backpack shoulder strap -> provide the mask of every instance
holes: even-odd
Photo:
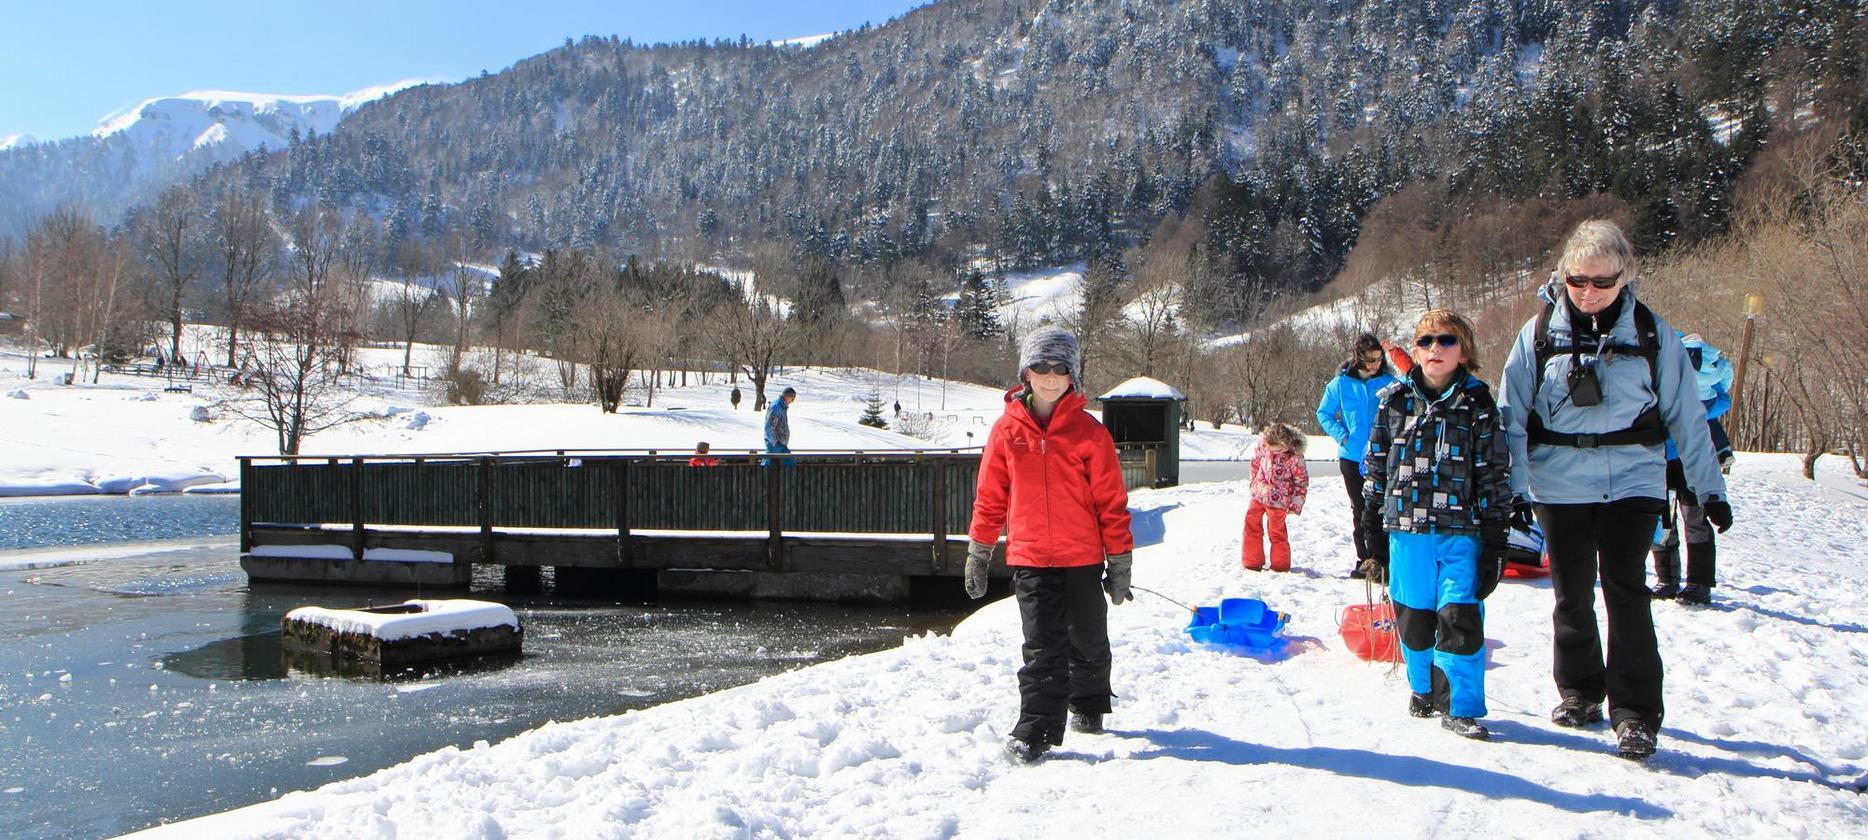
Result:
[[[1533,332],[1534,360],[1533,380],[1531,396],[1529,403],[1529,414],[1535,415],[1537,395],[1544,377],[1545,367],[1552,353],[1549,331],[1549,323],[1555,308],[1555,303],[1547,302],[1536,318]]]
[[[1661,391],[1659,365],[1658,361],[1659,347],[1657,320],[1653,312],[1643,302],[1635,301],[1634,320],[1637,333],[1637,352],[1647,360],[1650,369],[1652,390],[1658,401]]]

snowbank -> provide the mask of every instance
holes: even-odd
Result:
[[[1239,836],[1248,832],[1314,837],[1861,836],[1868,833],[1868,803],[1859,792],[1868,758],[1868,679],[1861,638],[1868,630],[1868,503],[1834,495],[1794,476],[1794,456],[1742,456],[1731,483],[1739,523],[1721,539],[1721,582],[1712,608],[1654,607],[1669,680],[1660,754],[1644,766],[1617,759],[1607,730],[1564,731],[1550,725],[1551,595],[1547,581],[1507,581],[1487,604],[1489,742],[1469,742],[1406,714],[1406,687],[1384,667],[1355,660],[1336,633],[1336,613],[1366,596],[1362,583],[1343,578],[1353,558],[1343,494],[1315,492],[1306,515],[1290,519],[1295,572],[1242,572],[1237,534],[1246,499],[1243,481],[1135,493],[1136,584],[1161,593],[1110,610],[1116,707],[1104,735],[1073,735],[1040,764],[1022,768],[1003,759],[999,744],[1016,717],[1019,617],[1010,600],[985,605],[950,635],[907,638],[901,648],[804,669],[733,690],[614,717],[548,725],[498,744],[446,749],[361,778],[149,832],[152,837],[849,836]],[[1292,615],[1283,652],[1248,658],[1189,642],[1183,604],[1211,604],[1226,596],[1252,596]]]

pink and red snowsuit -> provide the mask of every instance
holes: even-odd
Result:
[[[1257,570],[1265,567],[1267,534],[1269,538],[1270,567],[1275,571],[1289,571],[1291,552],[1285,520],[1286,514],[1300,514],[1307,495],[1308,473],[1301,454],[1272,449],[1261,440],[1256,446],[1251,460],[1250,473],[1251,502],[1246,513],[1243,536],[1242,564],[1246,569]]]

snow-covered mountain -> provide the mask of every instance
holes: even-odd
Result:
[[[120,213],[168,185],[192,177],[213,164],[230,160],[259,147],[284,148],[294,135],[331,133],[345,116],[365,104],[430,80],[412,79],[343,94],[319,95],[288,95],[206,90],[148,99],[134,107],[105,116],[89,136],[42,142],[25,134],[0,137],[0,232],[19,228],[51,208],[77,200],[101,222],[113,222]]]
[[[364,104],[404,88],[420,84],[424,80],[407,80],[341,95],[286,95],[207,90],[149,99],[129,110],[105,117],[91,135],[96,138],[122,136],[154,162],[178,159],[198,150],[210,148],[237,153],[265,146],[277,148],[287,144],[294,130],[299,134],[331,132],[343,116]]]

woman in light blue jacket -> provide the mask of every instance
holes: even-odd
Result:
[[[1691,365],[1673,329],[1635,300],[1636,263],[1628,240],[1613,222],[1591,221],[1581,224],[1567,242],[1553,278],[1540,291],[1546,307],[1521,330],[1504,369],[1500,403],[1512,456],[1513,519],[1527,529],[1533,512],[1544,533],[1556,599],[1554,673],[1561,700],[1551,715],[1557,725],[1578,728],[1601,720],[1606,699],[1621,756],[1641,760],[1652,754],[1663,715],[1662,671],[1645,582],[1645,557],[1667,496],[1665,442],[1676,442],[1688,487],[1721,532],[1731,525],[1732,513],[1710,440]],[[1606,663],[1594,613],[1594,587],[1599,573],[1608,622]]]
[[[1354,341],[1350,357],[1326,386],[1316,412],[1316,418],[1321,428],[1334,439],[1338,447],[1339,468],[1351,501],[1353,534],[1357,558],[1351,572],[1352,579],[1365,577],[1363,565],[1376,555],[1360,525],[1364,511],[1362,463],[1379,407],[1379,392],[1399,380],[1386,361],[1386,354],[1379,340],[1372,334],[1364,333]]]

